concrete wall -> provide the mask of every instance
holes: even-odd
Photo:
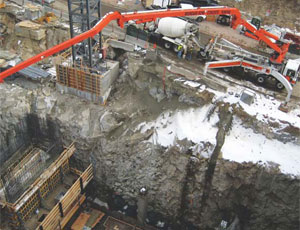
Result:
[[[108,60],[106,60],[107,65],[108,69],[103,75],[103,76],[101,79],[101,83],[100,87],[101,91],[101,96],[105,96],[106,92],[108,91],[115,80],[118,77],[119,73],[119,62]]]

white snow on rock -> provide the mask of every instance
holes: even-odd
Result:
[[[146,123],[142,123],[136,128],[141,130],[141,132],[145,132],[153,127],[155,129],[154,133],[150,140],[155,144],[159,144],[166,147],[174,144],[175,138],[181,140],[186,138],[196,143],[202,142],[200,141],[209,142],[215,144],[216,140],[215,138],[218,130],[216,124],[219,120],[218,115],[214,113],[208,122],[207,115],[211,107],[209,106],[205,106],[201,108],[193,108],[185,110],[177,110],[173,112],[167,111],[163,113],[154,121]]]
[[[185,81],[184,84],[190,86],[194,88],[201,86],[201,84],[194,81]]]
[[[250,106],[246,104],[241,102],[240,104],[247,113],[251,115],[255,115],[258,120],[266,121],[271,119],[271,120],[280,122],[281,121],[286,121],[293,125],[294,126],[300,128],[300,118],[296,115],[300,115],[300,111],[299,109],[293,110],[288,113],[283,112],[278,109],[280,105],[280,102],[271,97],[267,98],[266,97],[261,95],[260,97],[256,97],[256,99],[254,103]]]
[[[248,129],[243,127],[240,123],[235,120],[232,129],[229,134],[225,139],[225,142],[222,148],[223,158],[226,159],[238,162],[249,162],[260,163],[268,165],[272,162],[279,164],[280,171],[287,174],[300,175],[300,146],[292,143],[287,143],[285,144],[277,140],[273,140],[267,139],[263,134],[254,133],[252,129]]]
[[[243,108],[245,112],[252,116],[255,116],[259,120],[266,122],[270,120],[273,122],[277,122],[282,123],[282,121],[287,122],[296,127],[300,128],[300,108],[299,106],[286,113],[279,110],[279,107],[281,103],[280,101],[271,96],[267,96],[257,93],[254,99],[254,102],[250,105],[245,103],[240,100],[240,96],[243,90],[239,88],[235,89],[231,89],[231,94],[218,92],[210,89],[208,90],[212,92],[216,95],[216,100],[223,101],[232,104],[237,104]]]

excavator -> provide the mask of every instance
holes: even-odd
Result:
[[[0,82],[3,82],[4,79],[20,70],[38,62],[84,40],[95,36],[106,26],[115,19],[121,28],[124,28],[124,24],[129,21],[133,21],[137,24],[155,21],[159,18],[170,17],[180,17],[200,15],[231,15],[232,18],[231,22],[231,26],[234,30],[239,26],[243,26],[249,31],[274,50],[274,54],[270,57],[269,61],[278,65],[283,65],[285,58],[287,52],[290,44],[279,40],[280,38],[266,31],[262,28],[258,29],[242,18],[241,13],[238,9],[224,6],[217,6],[213,7],[201,7],[190,9],[165,9],[149,11],[142,11],[119,13],[121,12],[111,12],[105,15],[94,27],[87,31],[53,47],[8,69],[0,74]],[[291,86],[289,82],[283,75],[279,76],[274,76],[288,89],[290,97],[291,91]],[[279,42],[273,43],[271,39],[274,39]],[[272,74],[270,71],[265,74]],[[220,66],[219,64],[216,68]]]

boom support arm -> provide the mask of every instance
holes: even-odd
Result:
[[[288,50],[290,43],[283,43],[280,47],[278,44],[271,42],[270,38],[276,39],[274,40],[279,41],[279,38],[275,35],[264,30],[265,29],[260,29],[258,30],[248,22],[245,20],[241,18],[237,18],[234,22],[234,24],[243,26],[248,30],[254,34],[254,35],[249,34],[251,38],[255,39],[256,40],[261,40],[265,43],[271,48],[279,54],[275,56],[270,58],[271,61],[277,63],[282,63]]]
[[[169,9],[165,10],[145,11],[134,12],[126,13],[112,12],[107,14],[91,29],[75,37],[53,47],[33,57],[28,59],[21,63],[1,73],[0,74],[0,83],[7,77],[21,70],[46,58],[82,41],[86,39],[94,36],[98,33],[113,20],[117,20],[119,26],[122,28],[124,27],[124,23],[133,20],[138,24],[147,22],[154,21],[158,18],[169,17],[173,17],[193,15],[212,15],[229,14],[234,15],[237,17],[241,17],[239,10],[235,8],[221,7],[216,7],[212,9],[210,8],[198,8],[182,10],[183,9]]]
[[[119,26],[122,28],[124,27],[124,23],[133,20],[138,24],[147,22],[154,21],[158,18],[169,17],[179,17],[195,15],[232,15],[234,20],[233,21],[233,30],[240,24],[246,25],[245,21],[241,18],[241,14],[239,10],[235,8],[221,6],[219,7],[205,7],[189,9],[169,9],[150,11],[145,11],[133,12],[125,13],[113,12],[107,14],[91,29],[75,37],[53,47],[7,70],[1,73],[0,74],[0,83],[7,77],[21,70],[46,58],[82,41],[86,39],[94,36],[99,33],[102,29],[112,21],[117,20]],[[281,48],[273,46],[268,44],[272,42],[265,35],[257,35],[270,46],[278,52]],[[253,33],[257,33],[255,30]]]

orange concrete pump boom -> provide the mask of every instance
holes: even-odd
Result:
[[[218,7],[202,7],[190,9],[168,9],[149,11],[141,11],[125,13],[113,12],[107,14],[91,29],[79,35],[53,47],[33,57],[28,59],[5,71],[0,74],[0,83],[7,77],[21,70],[46,58],[82,41],[88,38],[92,37],[96,35],[106,26],[113,20],[117,20],[119,26],[122,28],[124,27],[124,23],[133,20],[138,24],[143,23],[154,21],[158,18],[169,17],[181,17],[195,15],[232,15],[232,25],[233,29],[236,29],[238,25],[242,25],[246,26],[249,30],[255,34],[277,52],[278,52],[282,61],[287,50],[281,50],[280,47],[275,44],[273,44],[269,38],[265,36],[265,34],[248,27],[250,27],[249,23],[242,19],[239,9],[222,6]]]

